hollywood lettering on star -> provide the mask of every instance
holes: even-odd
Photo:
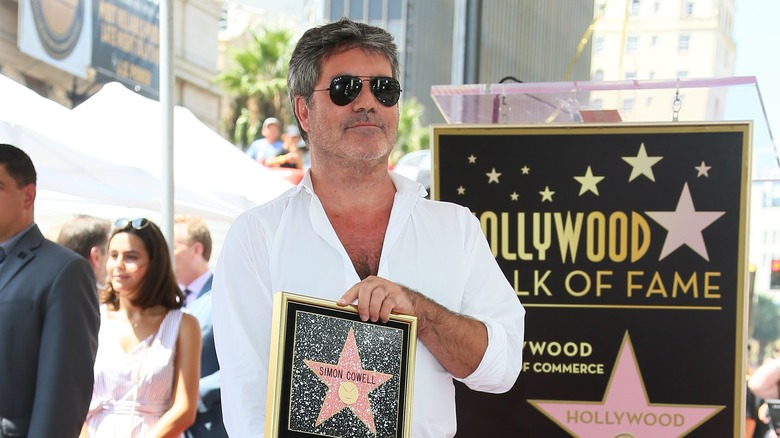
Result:
[[[742,358],[745,350],[742,314],[745,304],[745,245],[747,197],[749,178],[749,123],[536,127],[435,127],[433,198],[465,205],[480,222],[490,250],[527,311],[523,366],[519,381],[507,395],[487,396],[458,387],[459,434],[470,436],[475,433],[521,436],[616,436],[623,432],[639,436],[721,436],[726,429],[737,433],[741,413]],[[632,393],[610,386],[614,380],[632,382],[639,393]],[[608,422],[620,422],[620,428],[602,429]],[[502,421],[484,422],[485,414]],[[620,374],[615,372],[619,363],[626,364]]]

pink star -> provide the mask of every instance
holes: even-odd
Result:
[[[682,437],[722,410],[725,406],[712,406],[698,405],[692,408],[688,405],[660,404],[649,403],[645,388],[628,333],[626,333],[603,400],[599,402],[576,401],[572,402],[558,401],[528,400],[529,402],[557,424],[575,436],[584,437],[610,437],[628,434],[637,438],[664,437]]]
[[[315,425],[318,426],[346,407],[350,408],[355,415],[367,426],[372,433],[376,433],[373,415],[367,394],[394,376],[392,375],[363,369],[359,354],[353,329],[350,329],[337,365],[309,360],[304,360],[305,364],[328,386],[328,390]]]
[[[659,261],[683,245],[687,245],[707,261],[709,261],[708,255],[702,231],[725,213],[721,211],[696,211],[692,199],[687,183],[685,183],[675,211],[671,212],[646,212],[647,215],[667,229],[668,233],[660,255]]]

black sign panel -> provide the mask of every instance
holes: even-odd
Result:
[[[144,96],[154,99],[159,99],[159,2],[155,0],[93,0],[93,36],[92,65],[96,72],[96,81],[101,82],[118,81]]]
[[[523,370],[515,387],[505,395],[478,394],[458,385],[458,436],[564,437],[703,437],[739,435],[743,405],[746,290],[746,249],[750,124],[708,124],[511,127],[435,126],[433,198],[468,206],[479,219],[493,253],[527,311]]]

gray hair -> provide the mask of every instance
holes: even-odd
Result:
[[[370,53],[385,57],[390,64],[393,77],[397,79],[399,75],[399,67],[397,55],[397,48],[390,33],[378,27],[352,21],[347,18],[307,30],[298,41],[290,59],[287,78],[288,91],[291,104],[294,112],[296,96],[303,96],[307,105],[311,103],[311,97],[319,77],[323,61],[338,53],[358,48]],[[308,135],[301,126],[296,113],[296,121],[303,139],[307,141]]]

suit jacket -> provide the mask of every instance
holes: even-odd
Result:
[[[197,298],[189,308],[191,314],[197,318],[201,329],[202,341],[201,366],[201,377],[199,383],[199,402],[198,411],[195,423],[187,431],[187,436],[191,438],[212,437],[228,437],[222,419],[220,387],[220,370],[214,343],[212,317],[212,275],[204,285]]]
[[[31,438],[77,437],[84,422],[92,394],[94,375],[93,369],[98,341],[98,331],[100,322],[94,272],[86,260],[74,252],[45,239],[36,225],[28,231],[9,252],[5,261],[0,266],[0,409],[1,425],[0,436],[27,436]]]

